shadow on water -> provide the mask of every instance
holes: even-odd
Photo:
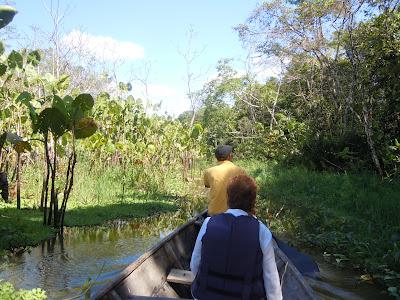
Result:
[[[40,210],[28,209],[23,209],[19,210],[15,207],[2,207],[0,210],[0,249],[15,249],[23,245],[30,245],[35,244],[36,241],[45,239],[53,234],[53,230],[49,227],[43,227],[42,222],[42,213]]]
[[[70,209],[66,213],[65,223],[68,227],[72,224],[91,225],[104,223],[104,220],[112,220],[120,218],[122,217],[127,219],[135,217],[144,217],[177,209],[177,207],[174,203],[159,201],[144,201],[142,202],[126,203],[108,204],[104,206],[99,205],[82,207]]]

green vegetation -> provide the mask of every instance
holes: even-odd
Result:
[[[259,200],[257,213],[272,229],[276,233],[288,237],[294,242],[301,243],[308,247],[315,246],[319,248],[335,263],[349,265],[369,274],[378,282],[387,285],[394,296],[400,283],[400,220],[397,215],[400,201],[400,180],[387,180],[383,181],[377,176],[371,173],[357,174],[338,174],[310,171],[302,167],[295,167],[287,168],[275,163],[261,166],[255,163],[244,164],[257,181],[259,186]]]
[[[46,292],[38,288],[30,290],[25,290],[21,289],[19,290],[15,290],[13,286],[9,283],[0,281],[0,299],[9,300],[42,300],[47,298],[46,293]]]

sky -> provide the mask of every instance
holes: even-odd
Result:
[[[192,42],[192,49],[200,53],[191,66],[192,72],[200,76],[193,88],[199,88],[216,73],[215,68],[218,60],[224,58],[233,58],[237,69],[243,68],[248,51],[243,48],[238,36],[233,27],[246,21],[258,4],[257,0],[168,0],[116,0],[112,1],[96,0],[59,0],[61,11],[68,7],[66,16],[63,20],[62,33],[62,40],[72,43],[78,38],[85,41],[85,50],[111,61],[116,58],[122,59],[125,63],[117,68],[118,78],[122,81],[131,79],[133,75],[144,78],[143,66],[150,66],[148,85],[150,97],[154,102],[162,101],[161,111],[176,116],[189,108],[189,101],[186,97],[186,63],[179,51],[184,52],[188,47],[188,33],[191,27],[195,33]],[[51,5],[51,0],[16,0],[8,2],[19,10],[12,23],[21,36],[32,37],[31,27],[34,26],[46,32],[52,32],[52,20],[45,8]],[[143,97],[143,85],[133,81],[132,94],[136,97]],[[0,1],[2,5],[7,1]],[[53,4],[58,2],[53,0]]]

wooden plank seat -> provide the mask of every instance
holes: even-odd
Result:
[[[184,270],[178,269],[173,269],[175,268],[171,269],[167,277],[167,282],[171,282],[186,285],[191,285],[193,281],[195,276],[194,275],[191,271]]]

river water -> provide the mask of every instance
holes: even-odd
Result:
[[[44,242],[41,245],[19,255],[2,259],[0,270],[0,278],[10,282],[17,288],[31,289],[39,287],[45,290],[50,299],[61,299],[84,298],[84,292],[88,290],[95,291],[103,284],[111,280],[125,267],[137,259],[140,255],[166,235],[162,233],[143,235],[137,232],[137,220],[136,223],[118,223],[105,227],[77,228],[66,228],[63,238],[58,237]],[[318,292],[322,299],[392,299],[380,291],[376,286],[358,281],[360,274],[353,271],[340,268],[326,262],[321,254],[313,253],[314,257],[319,265],[321,272],[316,282],[318,286]]]

